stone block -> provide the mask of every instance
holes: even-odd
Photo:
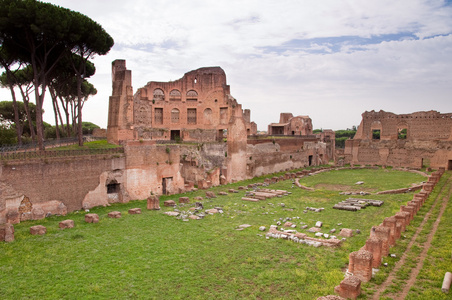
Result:
[[[133,209],[129,209],[128,212],[130,215],[139,214],[141,214],[142,213],[141,208],[131,208]]]
[[[85,222],[90,223],[98,223],[99,221],[99,216],[97,214],[91,213],[90,214],[86,214],[85,217]]]
[[[346,228],[342,228],[340,231],[339,236],[346,237],[352,237],[353,235],[353,230],[351,229]]]
[[[14,240],[14,226],[11,224],[8,223],[0,225],[0,241],[9,242],[15,241]]]
[[[210,191],[206,191],[206,197],[209,198],[216,198],[217,197],[214,192]]]
[[[414,207],[410,206],[407,206],[403,205],[399,208],[401,208],[402,212],[408,212],[409,214],[409,221],[413,220],[415,214],[415,210]]]
[[[18,211],[16,210],[9,210],[6,215],[6,223],[15,224],[21,223],[20,222],[20,215]]]
[[[173,200],[168,200],[164,201],[164,206],[167,207],[172,207],[176,206],[176,202]]]
[[[339,294],[339,296],[348,299],[357,299],[357,298],[361,293],[361,280],[356,276],[351,275],[353,276],[348,276],[344,278],[341,282],[339,286],[334,287],[335,292]]]
[[[160,210],[160,204],[159,197],[155,195],[152,195],[147,198],[147,209],[150,210]]]
[[[180,197],[179,199],[179,203],[183,203],[188,204],[190,202],[189,197]]]
[[[72,228],[74,227],[74,221],[69,219],[67,220],[66,220],[59,222],[59,228],[63,229]]]
[[[46,234],[46,227],[42,225],[37,225],[30,227],[30,233],[33,235],[42,235]]]
[[[291,222],[285,222],[283,226],[284,227],[290,227],[294,224]]]
[[[350,253],[349,260],[349,266],[348,271],[358,278],[363,282],[367,282],[371,280],[372,276],[372,262],[373,258],[372,253],[366,250],[361,250]]]
[[[109,212],[108,215],[109,218],[121,218],[121,212],[117,211],[111,211],[113,212]]]
[[[326,296],[322,296],[317,298],[316,300],[345,300],[345,298],[335,295],[328,295]]]

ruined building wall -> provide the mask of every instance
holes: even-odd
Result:
[[[123,173],[125,159],[123,155],[116,154],[104,156],[86,156],[74,158],[54,158],[46,160],[9,161],[0,166],[0,184],[2,188],[0,194],[0,224],[6,222],[10,217],[12,222],[45,217],[48,212],[55,214],[61,214],[83,208],[83,202],[100,197],[104,199],[102,203],[95,203],[99,205],[103,203],[128,201],[127,194],[120,189],[124,182]],[[115,194],[112,198],[108,200],[107,189],[108,180],[116,182],[120,192]],[[42,209],[44,214],[33,212],[34,208]],[[99,185],[103,187],[102,191],[96,190]]]
[[[363,113],[361,123],[353,140],[346,141],[344,153],[346,162],[353,164],[367,164],[384,165],[419,168],[426,166],[435,168],[444,167],[452,170],[452,114],[444,114],[434,111],[417,112],[410,114],[403,114],[399,115],[384,111]]]
[[[180,79],[168,82],[158,82],[152,81],[140,89],[132,97],[131,78],[131,71],[126,69],[124,60],[115,60],[112,66],[113,91],[110,101],[108,129],[110,142],[118,143],[123,140],[177,140],[207,142],[223,140],[224,131],[228,129],[230,120],[238,103],[230,94],[230,88],[226,81],[226,73],[219,67],[213,67],[201,68],[187,73]],[[239,116],[245,120],[246,126],[245,134],[256,134],[257,130],[256,124],[250,121],[250,110],[242,110]]]

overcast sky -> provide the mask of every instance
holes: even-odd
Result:
[[[314,128],[346,129],[359,124],[363,111],[382,110],[398,113],[408,113],[424,110],[436,110],[443,113],[452,112],[452,1],[436,0],[379,0],[375,1],[301,0],[193,0],[189,1],[177,0],[54,0],[50,2],[85,14],[103,26],[116,42],[109,54],[93,59],[98,72],[89,80],[98,88],[98,94],[87,102],[84,109],[84,119],[107,128],[108,99],[111,94],[111,61],[124,58],[132,75],[133,92],[150,81],[167,81],[179,79],[187,72],[201,67],[220,66],[225,70],[231,93],[243,107],[251,109],[251,119],[257,123],[259,130],[266,130],[269,123],[278,122],[280,112],[290,112],[296,115],[310,115]],[[45,100],[46,113],[44,119],[53,125],[50,98]],[[9,100],[9,92],[1,88],[2,99]]]

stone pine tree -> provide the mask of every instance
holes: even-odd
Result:
[[[51,73],[61,59],[75,53],[86,60],[96,54],[106,54],[113,45],[113,40],[100,25],[89,18],[79,13],[47,3],[39,2],[35,0],[0,0],[0,45],[5,48],[15,61],[28,64],[32,67],[36,109],[36,117],[37,137],[39,148],[44,150],[43,137],[43,129],[42,110],[46,90]],[[79,72],[82,79],[84,75],[82,66]],[[100,39],[96,44],[95,39]]]

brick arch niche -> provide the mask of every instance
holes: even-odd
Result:
[[[169,96],[169,100],[172,101],[181,101],[181,92],[179,90],[175,89],[174,89],[170,91]]]
[[[189,90],[186,95],[186,100],[189,101],[198,101],[198,93],[194,90]]]
[[[159,88],[156,88],[153,92],[153,100],[158,101],[166,100],[165,99],[165,95],[163,90]]]
[[[208,124],[208,125],[212,124],[212,109],[208,108],[207,107],[204,111],[204,124]]]

